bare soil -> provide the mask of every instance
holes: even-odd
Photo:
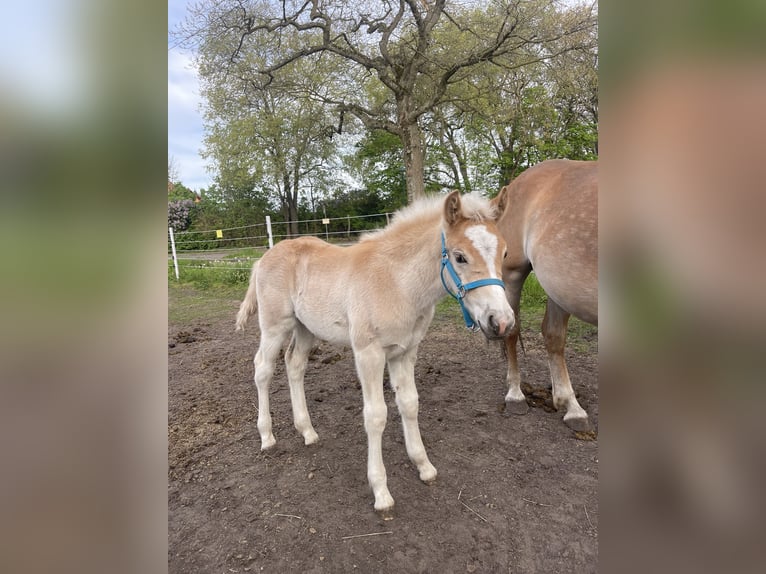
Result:
[[[440,473],[432,486],[422,484],[405,451],[401,426],[391,389],[385,387],[390,419],[382,440],[389,488],[396,502],[393,520],[385,521],[372,510],[373,497],[366,480],[366,437],[363,425],[361,396],[350,349],[321,344],[313,352],[306,376],[306,395],[319,443],[306,447],[293,425],[284,365],[279,363],[271,391],[276,446],[268,452],[260,452],[252,359],[258,344],[257,322],[253,318],[246,335],[232,330],[238,301],[232,299],[215,318],[189,319],[169,323],[169,488],[169,573],[255,572],[284,573],[535,572],[596,572],[598,552],[598,442],[578,440],[546,400],[549,378],[538,323],[523,326],[526,356],[519,359],[530,403],[536,406],[525,416],[504,414],[505,364],[499,346],[465,330],[456,315],[438,314],[420,348],[416,371],[420,402],[420,427],[430,459]],[[597,334],[588,331],[568,347],[568,366],[580,402],[598,428]]]

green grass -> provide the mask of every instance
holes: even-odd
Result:
[[[223,261],[179,260],[179,279],[176,280],[172,261],[168,266],[168,282],[180,285],[192,285],[198,289],[205,290],[215,289],[219,287],[246,286],[249,280],[252,262],[238,261],[227,262]]]

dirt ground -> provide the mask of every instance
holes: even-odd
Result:
[[[467,331],[455,317],[438,314],[421,346],[415,372],[420,398],[420,427],[429,457],[439,472],[435,485],[422,484],[406,453],[392,390],[385,389],[390,418],[382,440],[389,488],[396,502],[394,520],[384,521],[374,512],[366,475],[366,437],[363,426],[362,401],[350,349],[320,344],[312,354],[306,376],[307,402],[320,442],[307,448],[293,425],[284,365],[279,363],[271,391],[276,447],[261,454],[252,361],[258,343],[257,322],[252,318],[246,335],[232,330],[238,301],[232,299],[217,318],[188,320],[169,324],[169,487],[169,573],[329,573],[596,572],[598,553],[598,442],[578,440],[549,407],[533,408],[523,417],[503,413],[505,367],[499,346]],[[598,428],[597,341],[594,331],[568,346],[568,368],[580,401]],[[539,397],[550,384],[538,324],[524,325],[526,356],[520,358],[523,378]]]

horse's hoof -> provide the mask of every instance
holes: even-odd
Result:
[[[593,433],[593,428],[588,418],[586,417],[573,417],[568,419],[564,418],[564,423],[571,429],[576,433]]]
[[[304,436],[304,444],[307,446],[317,443],[319,441],[319,437],[317,433],[313,431],[310,433],[306,433],[308,434]]]
[[[261,450],[262,452],[265,451],[272,449],[276,443],[276,439],[272,436],[266,439],[262,439],[262,443]]]
[[[435,474],[429,478],[425,478],[421,477],[421,481],[425,484],[429,486],[435,485],[436,481],[436,474]]]
[[[419,473],[419,477],[422,482],[428,485],[431,485],[435,483],[437,477],[437,473],[436,468],[432,467]]]
[[[384,521],[389,521],[394,519],[394,505],[393,500],[390,506],[385,507],[380,509],[375,509],[376,514]]]
[[[505,400],[505,414],[523,415],[527,414],[529,410],[529,406],[526,400],[522,399],[523,400]]]

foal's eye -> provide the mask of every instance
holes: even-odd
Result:
[[[464,264],[468,262],[467,261],[465,257],[462,253],[458,252],[455,253],[455,258],[456,262],[460,264]]]
[[[506,259],[508,255],[508,251],[506,250],[505,250],[503,255],[503,259]]]

